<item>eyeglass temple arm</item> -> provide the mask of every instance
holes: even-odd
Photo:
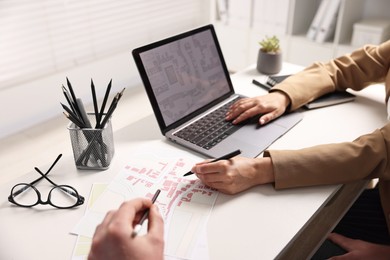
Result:
[[[24,187],[19,189],[19,190],[12,192],[12,193],[8,198],[9,200],[11,196],[14,197],[15,197],[31,187],[27,186],[26,186]]]
[[[34,169],[40,174],[43,176],[40,178],[44,178],[53,185],[59,188],[66,193],[71,195],[77,198],[81,196],[79,195],[78,195],[74,192],[70,190],[64,188],[59,185],[58,185],[51,180],[45,175],[48,173],[44,174],[36,167]]]
[[[42,176],[34,181],[29,184],[32,185],[36,183],[44,178],[44,176],[48,175],[49,173],[59,160],[62,156],[62,154],[59,154],[56,159],[50,167],[46,172],[47,173],[43,174],[40,171],[40,173]],[[35,168],[37,168],[36,166]],[[58,186],[57,184],[56,186]]]
[[[59,154],[56,159],[50,167],[45,174],[43,174],[38,170],[39,172],[42,176],[30,183],[30,185],[33,185],[44,178],[52,169],[56,164],[58,161],[62,156],[62,154]],[[28,187],[25,187],[13,192],[13,196],[17,196],[18,195],[24,191],[28,189]],[[57,186],[59,186],[55,184],[48,179],[53,185]],[[37,169],[36,166],[35,168]]]

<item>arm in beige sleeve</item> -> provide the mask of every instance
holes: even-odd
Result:
[[[270,156],[272,160],[275,180],[275,188],[283,188],[329,184],[337,184],[346,183],[358,180],[377,178],[388,181],[390,180],[390,167],[388,163],[390,158],[390,123],[370,134],[364,135],[351,142],[347,142],[335,144],[320,145],[299,150],[271,150],[264,153],[265,156]]]
[[[390,61],[390,40],[378,46],[368,45],[349,54],[345,55],[335,59],[327,63],[315,63],[304,70],[288,78],[281,83],[275,86],[271,91],[280,91],[286,94],[291,99],[290,110],[294,110],[315,99],[322,95],[335,91],[343,91],[349,88],[356,90],[360,90],[371,84],[384,82],[385,77],[389,69]]]

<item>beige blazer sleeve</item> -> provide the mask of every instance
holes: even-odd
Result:
[[[389,71],[390,57],[390,41],[388,41],[378,46],[368,45],[352,53],[352,54],[340,57],[327,63],[316,63],[297,74],[288,78],[281,83],[275,86],[271,91],[280,91],[285,93],[291,99],[290,110],[294,110],[324,94],[335,91],[343,91],[349,88],[355,90],[360,90],[374,83],[381,83],[385,82],[390,83],[390,78],[387,76]],[[387,98],[389,95],[389,88],[387,88]]]
[[[390,123],[372,133],[360,137],[351,142],[321,145],[299,150],[266,151],[264,155],[272,158],[275,175],[275,185],[276,189],[305,186],[346,183],[364,179],[379,178],[379,186],[382,205],[387,221],[390,233]],[[388,101],[390,90],[390,40],[378,46],[368,45],[348,55],[336,59],[328,63],[316,63],[299,73],[290,77],[280,84],[274,87],[273,91],[281,91],[287,94],[291,100],[290,110],[294,110],[322,95],[334,91],[342,91],[347,89],[360,90],[374,83],[385,83],[386,91],[385,101]]]
[[[275,189],[328,184],[336,184],[352,182],[357,180],[379,178],[379,188],[381,196],[382,207],[387,220],[388,227],[390,233],[390,129],[390,122],[386,126],[369,134],[362,136],[351,142],[321,145],[299,150],[274,150],[266,151],[263,155],[272,157],[275,177]]]
[[[265,156],[271,156],[275,175],[275,188],[285,188],[329,184],[335,184],[352,182],[358,180],[379,178],[390,182],[390,122],[386,126],[370,134],[364,135],[351,142],[320,145],[298,150],[269,150],[265,152]]]

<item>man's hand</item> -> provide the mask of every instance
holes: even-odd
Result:
[[[163,235],[163,220],[156,206],[148,199],[135,199],[123,203],[118,210],[110,211],[106,216],[103,221],[96,229],[93,239],[91,250],[88,257],[89,260],[106,259],[126,260],[131,259],[137,260],[150,259],[163,259],[163,250],[164,246]],[[132,233],[134,226],[138,223],[144,211],[150,207],[148,219],[148,231],[146,235],[132,237]]]
[[[390,259],[390,246],[381,245],[367,242],[361,240],[351,239],[336,233],[331,233],[328,237],[331,241],[348,251],[346,254],[338,256],[332,257],[331,260],[363,260],[370,259],[381,260]]]

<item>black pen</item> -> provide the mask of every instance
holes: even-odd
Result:
[[[239,150],[236,150],[223,156],[222,156],[211,161],[210,162],[210,163],[222,160],[226,160],[230,159],[235,156],[241,154],[241,150],[237,149]],[[187,173],[183,175],[183,177],[188,176],[194,174],[192,171],[191,171],[187,172]]]
[[[255,79],[254,80],[253,78],[252,83],[268,91],[272,88],[272,87],[267,84],[267,85],[262,83]]]
[[[131,236],[134,237],[138,234],[142,227],[143,222],[146,220],[149,214],[149,209],[147,209],[144,213],[139,222],[134,228],[134,229]],[[152,199],[152,203],[154,203],[159,195],[161,191],[159,188],[155,193]]]

